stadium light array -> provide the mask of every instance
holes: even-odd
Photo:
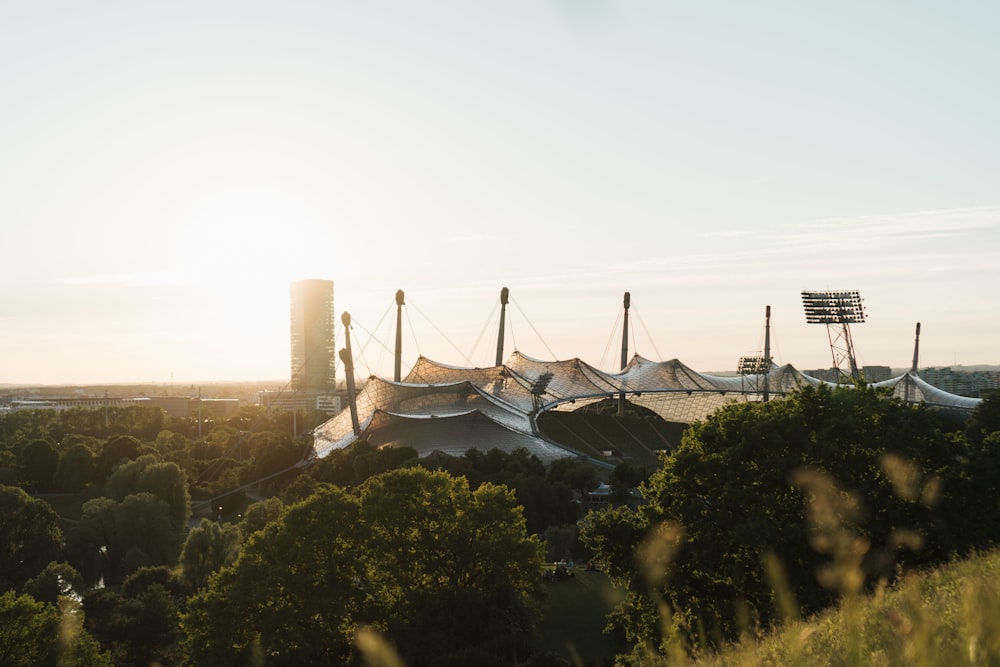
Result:
[[[862,300],[858,291],[802,291],[802,297],[807,323],[816,324],[850,324],[863,323],[865,319],[865,312]]]

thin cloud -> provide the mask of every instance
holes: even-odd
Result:
[[[444,240],[449,243],[477,243],[494,242],[500,240],[494,235],[469,235],[467,236],[460,236],[448,238]]]
[[[144,287],[178,285],[186,282],[180,274],[173,272],[166,272],[150,271],[148,272],[134,272],[110,274],[97,274],[82,276],[73,276],[55,280],[54,284],[69,285],[114,285],[130,287]]]

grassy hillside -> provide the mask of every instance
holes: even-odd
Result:
[[[908,665],[917,666],[1000,665],[1000,551],[994,551],[950,564],[926,573],[908,576],[892,588],[880,590],[871,595],[844,602],[840,607],[806,622],[797,621],[768,636],[751,638],[718,654],[703,656],[689,664],[704,666],[752,665],[831,666]]]

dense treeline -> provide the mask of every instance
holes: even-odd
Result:
[[[642,487],[647,503],[635,509],[621,508],[589,516],[582,536],[626,593],[614,619],[637,648],[631,660],[647,665],[651,656],[681,646],[691,650],[769,627],[790,613],[808,615],[827,607],[843,595],[856,594],[912,568],[929,567],[1000,542],[997,493],[1000,465],[1000,400],[996,395],[985,400],[962,432],[950,429],[927,407],[908,405],[868,389],[809,388],[782,401],[730,405],[687,430],[680,445]]]
[[[857,390],[809,389],[779,401],[730,405],[686,431],[680,446],[652,474],[625,463],[606,476],[620,502],[639,484],[644,500],[589,513],[583,500],[604,473],[570,458],[546,467],[527,451],[469,450],[462,458],[435,454],[421,459],[407,448],[379,449],[363,442],[303,466],[311,442],[294,434],[319,416],[269,416],[250,408],[223,424],[169,419],[136,409],[22,413],[0,416],[0,660],[9,664],[136,665],[230,664],[263,660],[265,664],[357,664],[373,646],[389,646],[411,665],[553,664],[554,657],[537,653],[541,563],[565,558],[597,562],[626,594],[611,620],[636,648],[620,660],[640,663],[680,647],[690,652],[778,622],[791,608],[808,615],[910,568],[924,568],[1000,541],[996,487],[1000,465],[1000,399],[989,397],[960,431],[952,429],[926,407],[913,407],[864,388]],[[54,622],[77,627],[60,644],[51,630]],[[774,596],[776,582],[788,598]]]
[[[6,518],[0,537],[0,589],[17,596],[5,600],[8,613],[49,616],[55,612],[85,619],[77,636],[93,664],[223,664],[261,650],[271,664],[313,662],[317,655],[336,665],[357,655],[352,636],[357,627],[376,628],[415,664],[473,660],[499,653],[523,659],[534,651],[532,632],[538,613],[538,568],[542,559],[571,558],[582,553],[576,534],[581,492],[597,485],[595,469],[567,459],[547,469],[529,452],[471,451],[467,457],[434,456],[421,461],[407,448],[378,449],[364,442],[303,466],[311,442],[293,436],[293,428],[319,422],[308,415],[269,417],[252,407],[223,424],[170,419],[136,407],[117,410],[25,411],[0,416],[0,510]],[[313,555],[322,535],[328,559],[336,546],[350,565],[302,581],[300,594],[327,592],[315,604],[343,618],[329,638],[317,633],[308,645],[292,646],[260,628],[231,654],[219,650],[203,631],[230,632],[253,617],[254,604],[267,609],[295,571]],[[231,603],[244,577],[267,601],[243,594],[244,608]],[[220,626],[224,615],[215,611],[203,618],[218,596],[239,621]],[[261,554],[267,554],[271,587],[261,588],[262,573],[250,565]],[[337,600],[351,591],[321,578],[349,576],[357,597]],[[403,524],[426,531],[400,544],[398,534]],[[311,609],[306,599],[289,598],[287,611]],[[338,516],[345,522],[343,534],[329,529]],[[447,624],[437,623],[445,607],[455,615]],[[437,568],[421,574],[414,562]],[[292,613],[286,623],[309,623]]]

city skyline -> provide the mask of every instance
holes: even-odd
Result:
[[[771,305],[774,360],[807,370],[831,365],[825,330],[804,322],[801,290],[858,289],[869,321],[852,329],[859,364],[909,368],[916,322],[921,322],[920,366],[1000,364],[996,286],[1000,281],[1000,89],[993,85],[1000,47],[992,33],[1000,8],[990,3],[845,3],[819,8],[775,1],[756,5],[552,0],[538,3],[382,2],[247,6],[226,0],[208,5],[123,6],[111,3],[7,3],[0,11],[0,220],[0,384],[66,384],[275,379],[289,376],[288,285],[299,279],[326,278],[337,284],[337,312],[353,315],[356,371],[391,376],[391,352],[366,342],[363,327],[388,342],[395,290],[407,293],[403,363],[412,365],[418,354],[452,365],[490,365],[495,354],[495,318],[501,286],[512,290],[505,357],[516,349],[533,358],[574,358],[615,371],[622,293],[632,293],[634,350],[653,361],[676,358],[699,372],[734,370],[739,357],[761,351],[765,305]]]

